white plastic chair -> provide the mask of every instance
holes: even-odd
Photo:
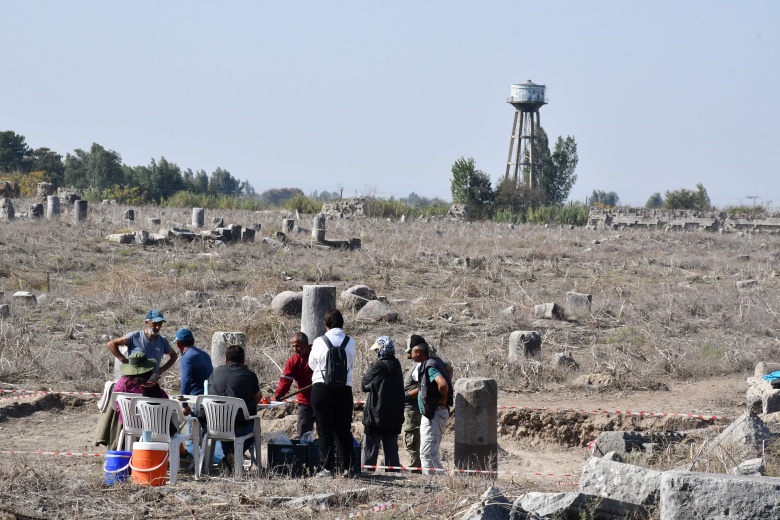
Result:
[[[177,480],[180,463],[180,444],[186,444],[187,439],[193,441],[193,456],[195,468],[195,477],[197,481],[200,476],[200,459],[199,454],[200,424],[196,418],[183,416],[180,403],[171,399],[142,397],[136,396],[130,401],[130,409],[136,410],[141,419],[144,431],[151,431],[151,442],[164,442],[169,444],[170,473],[169,483],[173,485]],[[180,432],[187,432],[186,422],[189,422],[192,426],[190,433],[177,433],[170,436],[170,424],[172,420]]]
[[[138,397],[137,393],[113,392],[111,400],[119,404],[119,408],[122,419],[122,427],[119,438],[117,449],[122,450],[124,446],[127,451],[131,450],[133,441],[140,439],[143,431],[143,425],[140,417],[131,406],[130,403],[133,398]]]
[[[254,444],[251,448],[250,460],[260,466],[261,423],[258,414],[250,415],[244,400],[239,398],[210,395],[201,395],[196,399],[195,410],[202,410],[205,415],[207,427],[201,444],[202,461],[204,461],[204,471],[207,475],[213,458],[214,442],[219,441],[234,441],[234,474],[237,479],[241,477],[243,466],[244,440],[254,437]],[[254,422],[253,432],[243,436],[237,437],[235,433],[235,420],[239,411],[243,411],[243,416],[249,422]]]

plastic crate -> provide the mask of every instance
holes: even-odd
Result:
[[[293,440],[291,444],[267,444],[267,458],[269,470],[275,473],[286,475],[299,476],[303,476],[315,473],[319,464],[319,455],[318,444],[301,445],[298,440]]]
[[[354,474],[360,474],[362,470],[361,467],[361,461],[362,443],[356,443],[358,444],[353,446],[353,468],[352,470]],[[341,470],[341,466],[338,449],[335,442],[333,447],[334,453],[334,469]],[[315,441],[309,445],[312,449],[315,455],[318,467],[319,465],[319,441]]]

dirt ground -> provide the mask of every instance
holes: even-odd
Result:
[[[613,421],[622,419],[617,412],[651,412],[677,414],[706,414],[733,418],[742,413],[746,387],[745,376],[734,375],[671,385],[667,391],[633,391],[619,394],[584,390],[578,391],[563,388],[554,393],[526,393],[502,394],[499,398],[499,469],[506,473],[499,478],[512,478],[511,474],[538,473],[556,475],[579,474],[588,454],[581,441],[593,440],[586,437],[577,442],[566,438],[555,438],[555,433],[540,431],[538,435],[517,435],[509,428],[503,427],[520,409],[566,423],[577,424],[575,417],[580,421],[579,428],[595,437],[600,430],[616,429]],[[97,398],[62,395],[41,396],[0,401],[0,415],[7,417],[0,424],[0,437],[4,451],[63,451],[93,453],[105,453],[105,447],[96,447],[91,443],[99,415],[96,405]],[[656,419],[638,419],[632,428],[656,431],[693,429],[709,425],[727,424],[728,421],[703,421],[692,418],[661,417]],[[294,404],[282,412],[267,410],[263,423],[264,434],[280,430],[293,434],[295,425]],[[446,434],[442,452],[445,462],[452,460],[454,438],[451,425]],[[358,437],[362,429],[357,412],[353,430]],[[53,463],[50,456],[40,455],[40,463]],[[591,413],[557,411],[557,409],[584,410]],[[551,408],[549,411],[534,411],[538,408]]]

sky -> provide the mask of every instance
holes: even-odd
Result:
[[[472,157],[495,185],[505,173],[514,110],[507,102],[511,85],[529,80],[546,85],[549,103],[540,110],[541,123],[551,139],[573,135],[580,156],[570,200],[582,201],[595,190],[615,191],[624,205],[642,206],[653,193],[704,185],[714,205],[761,204],[780,207],[780,184],[773,149],[780,144],[780,2],[772,1],[488,1],[284,1],[192,1],[0,1],[3,22],[0,34],[0,129],[22,134],[31,148],[47,147],[63,155],[97,143],[120,154],[125,165],[145,165],[161,156],[185,169],[213,171],[219,166],[260,191],[295,186],[306,192],[343,190],[344,196],[365,195],[404,197],[411,193],[450,200],[451,166],[459,157]]]

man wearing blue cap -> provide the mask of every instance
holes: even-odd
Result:
[[[154,371],[156,375],[161,375],[175,364],[178,356],[166,339],[159,334],[165,319],[163,313],[157,309],[153,309],[146,314],[145,327],[142,331],[134,331],[122,337],[109,341],[105,347],[124,365],[128,362],[128,357],[135,352],[144,352],[148,358],[156,360],[157,364]],[[126,357],[118,348],[124,345],[128,346]],[[161,364],[162,356],[167,354],[168,358],[165,364]]]
[[[209,377],[213,371],[212,361],[208,353],[196,347],[194,337],[191,331],[186,328],[180,328],[175,335],[175,345],[181,353],[180,372],[181,394],[188,395],[202,395],[204,392],[204,383]]]

